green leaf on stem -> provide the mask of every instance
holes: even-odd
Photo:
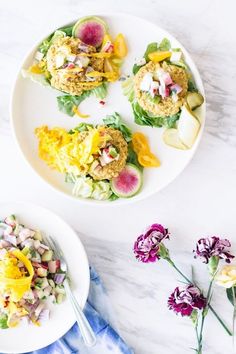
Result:
[[[198,319],[198,311],[195,309],[194,309],[190,317],[190,318],[195,326],[197,325]]]
[[[160,243],[159,249],[158,253],[161,258],[164,259],[169,259],[169,251],[165,246],[163,243]]]
[[[209,272],[211,276],[214,276],[217,270],[219,262],[219,257],[217,256],[212,256],[209,260],[208,266]]]
[[[227,297],[230,302],[233,306],[235,306],[234,302],[234,298],[235,296],[236,298],[236,287],[230,287],[232,288],[227,288],[226,291]],[[232,295],[234,294],[234,296]]]

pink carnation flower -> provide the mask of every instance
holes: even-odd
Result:
[[[158,224],[154,224],[150,226],[149,226],[146,232],[138,237],[134,245],[134,250],[135,256],[138,260],[143,262],[146,263],[150,262],[154,262],[159,259],[160,259],[160,257],[158,253],[160,244],[164,239],[169,238],[169,236],[168,229],[165,229],[162,225]]]
[[[201,294],[200,290],[193,285],[189,285],[183,288],[177,287],[174,291],[170,296],[168,300],[168,305],[169,309],[174,311],[176,314],[180,314],[183,316],[191,316],[192,313],[194,309],[201,310],[205,308],[207,303],[206,298]]]

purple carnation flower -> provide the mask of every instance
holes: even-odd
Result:
[[[149,226],[145,233],[139,236],[136,241],[134,245],[134,250],[135,256],[138,260],[143,262],[146,263],[150,262],[154,262],[160,258],[159,253],[158,255],[159,247],[160,243],[165,239],[170,237],[169,236],[168,229],[165,229],[162,225],[158,224],[154,224],[150,226]]]
[[[202,238],[198,241],[196,246],[196,250],[194,250],[195,256],[195,258],[199,257],[202,258],[204,263],[208,263],[210,258],[214,256],[221,258],[219,259],[223,259],[228,263],[230,263],[232,258],[234,258],[234,256],[229,253],[231,245],[230,241],[226,239],[220,239],[220,238],[216,236],[211,236],[213,237]]]
[[[189,285],[183,288],[177,287],[174,291],[170,296],[168,300],[168,305],[169,309],[174,311],[176,314],[180,314],[183,316],[191,316],[192,313],[194,309],[202,310],[206,307],[207,301],[205,297],[201,294],[200,290],[193,285]]]

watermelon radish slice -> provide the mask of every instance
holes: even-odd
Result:
[[[111,184],[112,191],[119,197],[126,198],[132,197],[133,196],[138,193],[142,185],[142,173],[139,169],[139,168],[134,165],[129,163],[125,167],[120,173],[118,177],[112,179]]]
[[[72,35],[77,38],[78,38],[83,42],[88,45],[90,45],[96,47],[100,47],[103,41],[104,36],[108,29],[106,23],[101,19],[98,17],[93,16],[89,17],[85,17],[76,22],[72,30]]]

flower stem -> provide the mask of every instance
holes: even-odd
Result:
[[[233,334],[232,332],[223,321],[214,309],[210,304],[209,302],[208,305],[208,306],[211,311],[216,318],[228,334],[228,335],[232,336]],[[186,276],[184,274],[175,264],[170,258],[165,258],[168,262],[182,277],[184,279],[190,284],[191,284],[195,285],[199,290],[199,287],[194,283]],[[210,292],[213,284],[213,282],[214,278],[211,282],[212,284],[210,284]],[[204,326],[204,322],[203,320],[203,324]]]
[[[200,349],[202,349],[202,347],[203,331],[205,319],[207,312],[208,307],[209,309],[209,304],[211,297],[211,293],[213,284],[217,270],[212,277],[212,279],[211,279],[207,293],[207,298],[206,296],[207,301],[206,308],[203,310],[202,315],[201,325],[200,329],[199,336]]]

